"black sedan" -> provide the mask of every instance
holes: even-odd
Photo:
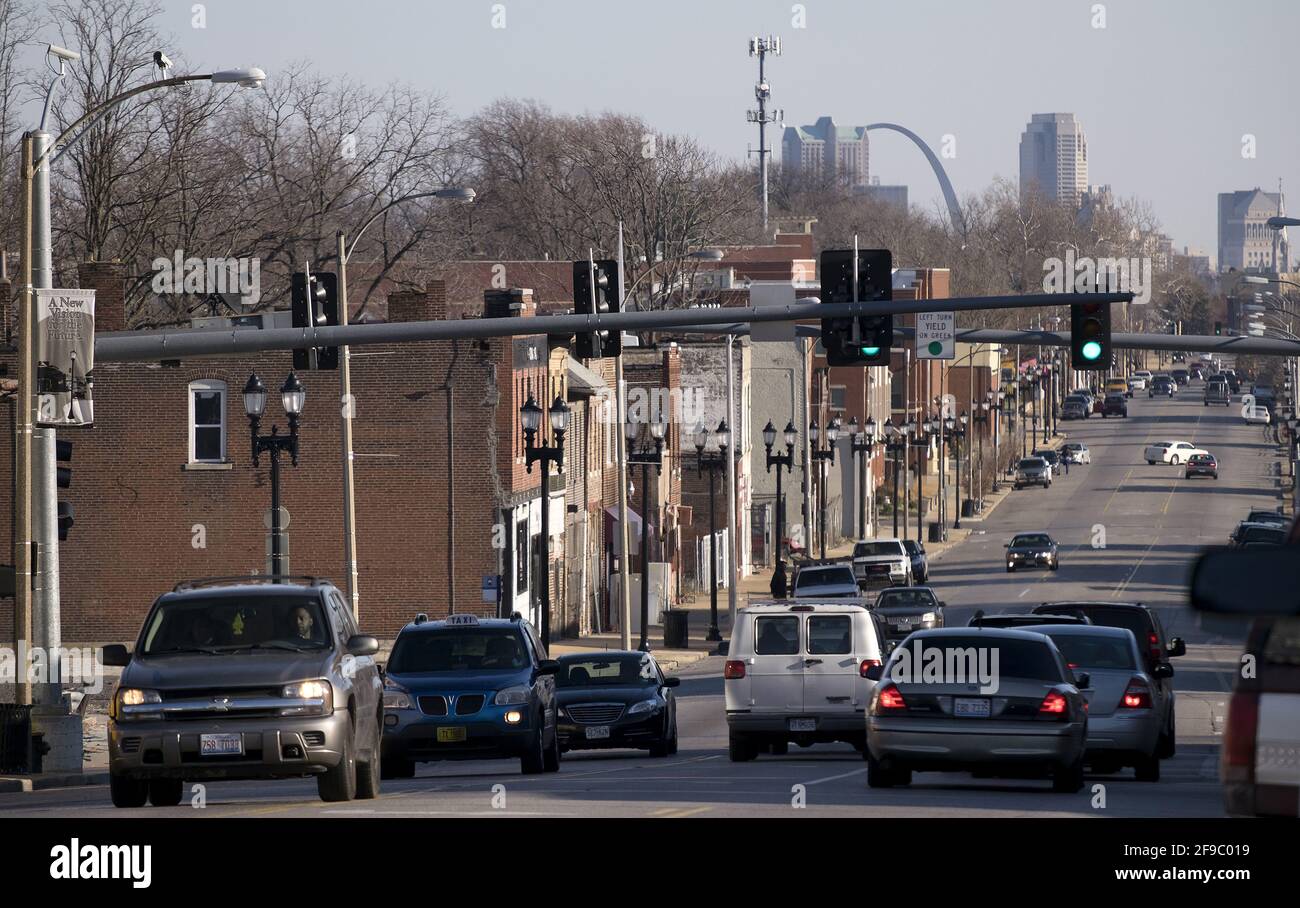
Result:
[[[904,539],[903,544],[911,563],[913,583],[924,583],[928,581],[928,559],[923,545],[916,540]]]
[[[1007,546],[1006,568],[1009,573],[1019,568],[1038,566],[1044,566],[1053,571],[1059,570],[1058,544],[1045,532],[1018,533]]]
[[[944,602],[939,600],[931,588],[927,586],[914,586],[884,589],[873,604],[872,610],[880,620],[887,640],[898,640],[906,637],[914,631],[944,626]]]
[[[675,697],[671,689],[679,686],[679,678],[665,676],[653,657],[648,652],[610,651],[597,654],[562,655],[556,679],[557,723],[562,750],[625,748],[648,749],[653,757],[665,757],[676,752],[678,739]]]

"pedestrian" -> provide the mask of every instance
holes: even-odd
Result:
[[[1065,469],[1064,470],[1065,474],[1068,475],[1070,471],[1070,466],[1074,456],[1069,452],[1063,452],[1061,458]]]
[[[771,582],[770,588],[773,598],[779,599],[783,599],[787,597],[788,589],[788,583],[785,560],[782,559],[777,562]]]

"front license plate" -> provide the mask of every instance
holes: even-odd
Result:
[[[200,734],[200,754],[204,756],[243,755],[242,734]]]
[[[895,621],[896,625],[901,628],[906,628],[911,626],[913,622],[911,618],[896,618]]]
[[[816,731],[816,719],[791,719],[789,722],[789,730],[793,732],[812,732]]]
[[[610,726],[590,726],[585,729],[585,737],[590,740],[599,739],[608,739],[610,736]]]
[[[464,742],[467,738],[467,729],[464,727],[457,726],[453,727],[439,727],[437,730],[437,741],[440,743],[455,743]]]
[[[990,717],[990,701],[986,699],[974,698],[957,698],[954,703],[954,714],[959,717],[986,718]]]

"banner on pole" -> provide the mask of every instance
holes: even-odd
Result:
[[[95,290],[36,289],[36,374],[37,424],[42,427],[83,426],[93,424],[94,307]]]

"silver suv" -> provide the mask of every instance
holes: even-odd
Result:
[[[1027,485],[1041,485],[1045,488],[1050,488],[1052,477],[1052,468],[1044,457],[1027,457],[1019,460],[1017,464],[1014,485],[1017,490]]]
[[[124,667],[109,707],[110,794],[116,807],[173,806],[181,801],[185,780],[316,777],[322,801],[377,797],[379,791],[383,709],[382,678],[373,658],[378,651],[378,640],[361,634],[337,587],[315,578],[214,578],[180,584],[154,602],[131,654],[121,644],[104,648],[103,663]]]

